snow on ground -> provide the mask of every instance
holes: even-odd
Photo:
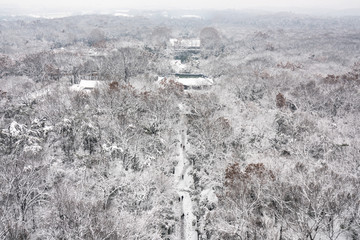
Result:
[[[202,19],[202,17],[197,15],[182,15],[181,18],[191,18]]]
[[[207,201],[207,202],[216,204],[218,203],[218,199],[213,189],[207,188],[209,189],[204,189],[201,193],[201,201]]]
[[[60,12],[56,13],[56,12],[54,13],[38,14],[29,14],[28,16],[33,18],[37,18],[52,19],[63,18],[68,17],[74,15],[70,12]]]
[[[114,16],[123,17],[134,17],[134,16],[129,14],[123,13],[115,13]]]
[[[190,173],[192,172],[192,166],[189,162],[186,157],[186,150],[187,146],[186,133],[187,131],[184,119],[183,106],[179,105],[180,112],[181,117],[180,122],[181,127],[179,131],[180,144],[178,146],[179,156],[179,160],[177,165],[175,169],[175,177],[177,192],[179,196],[179,201],[181,205],[180,218],[181,222],[180,232],[181,230],[180,237],[181,239],[190,240],[198,240],[198,235],[196,231],[196,218],[193,212],[193,204],[191,200],[190,194],[193,188],[193,184],[194,184],[192,176]]]
[[[171,60],[170,63],[170,65],[175,72],[178,73],[184,71],[186,68],[187,67],[186,64],[181,63],[181,60]]]

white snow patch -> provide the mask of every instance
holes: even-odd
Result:
[[[135,16],[129,14],[123,13],[115,13],[114,16],[123,17],[127,17],[131,18]]]
[[[82,91],[89,92],[94,89],[100,86],[100,85],[104,83],[100,81],[90,80],[81,80],[79,84],[75,84],[70,87],[70,90],[73,91]]]
[[[170,63],[171,66],[174,71],[178,73],[179,72],[184,71],[186,69],[186,65],[181,63],[181,60],[171,60]]]
[[[114,145],[103,144],[102,147],[105,151],[111,152],[116,151],[120,151],[122,153],[125,151],[120,147],[116,146],[118,145],[112,144]]]
[[[42,147],[36,144],[37,145],[25,146],[24,148],[24,152],[28,153],[32,153],[34,154],[39,153],[42,149]]]
[[[214,191],[215,190],[210,189],[206,189],[201,192],[201,201],[205,201],[205,202],[217,204],[218,203],[218,199]]]
[[[45,126],[43,129],[44,132],[47,133],[53,130],[53,127],[51,126]]]
[[[202,17],[197,15],[182,15],[181,18],[191,18],[202,19]]]
[[[24,131],[24,127],[25,129],[24,125],[18,123],[14,121],[10,124],[9,130],[10,134],[15,137],[21,135]]]
[[[68,17],[72,15],[72,13],[68,12],[61,12],[57,13],[49,13],[40,15],[36,14],[29,14],[28,16],[35,18],[53,19],[62,18]]]

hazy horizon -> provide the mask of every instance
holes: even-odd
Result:
[[[322,0],[314,1],[306,0],[301,3],[293,1],[277,0],[272,1],[258,0],[253,1],[243,0],[238,1],[230,0],[217,1],[207,2],[203,0],[192,1],[190,0],[177,1],[171,0],[159,0],[150,2],[142,0],[138,0],[117,2],[112,0],[105,0],[101,1],[97,0],[79,1],[74,2],[69,0],[57,1],[35,0],[30,1],[22,0],[17,0],[13,1],[9,0],[0,0],[0,8],[8,12],[15,11],[26,14],[32,12],[65,11],[71,12],[78,11],[89,11],[98,12],[106,10],[136,9],[139,10],[175,10],[179,9],[184,10],[189,9],[218,10],[233,9],[238,10],[283,11],[318,13],[322,13],[338,11],[360,10],[360,1],[350,0],[341,1],[337,0],[329,0],[331,1]]]

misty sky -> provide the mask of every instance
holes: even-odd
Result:
[[[71,10],[78,9],[94,9],[117,8],[122,9],[126,8],[141,9],[178,9],[176,8],[187,9],[191,8],[193,9],[208,8],[217,9],[243,9],[256,8],[265,9],[270,7],[279,9],[290,10],[295,8],[328,9],[347,9],[360,8],[360,0],[289,0],[211,0],[130,0],[52,0],[0,0],[0,7],[15,6],[25,8],[63,8]]]

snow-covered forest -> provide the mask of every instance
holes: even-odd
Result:
[[[178,13],[155,12],[107,15],[83,15],[52,19],[27,17],[1,17],[0,24],[0,239],[107,239],[227,240],[264,239],[354,240],[360,237],[360,17],[314,17],[287,13],[261,14],[231,11]],[[206,87],[182,83],[175,76],[189,79],[194,76],[208,79]],[[82,80],[94,81],[94,86],[81,88]]]

